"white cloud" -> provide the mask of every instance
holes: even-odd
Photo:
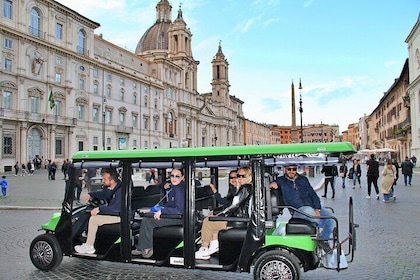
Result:
[[[385,67],[390,67],[396,65],[396,61],[391,61],[393,60],[389,61],[386,61],[385,63]]]

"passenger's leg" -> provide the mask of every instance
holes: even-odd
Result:
[[[333,219],[320,219],[318,223],[320,228],[322,228],[322,230],[320,234],[320,238],[326,239],[331,238],[331,237],[335,223]],[[326,216],[331,216],[333,215],[331,211],[327,209],[323,208],[321,208],[321,216],[325,217]]]
[[[88,230],[88,234],[86,244],[89,245],[94,245],[96,237],[96,234],[99,226],[101,226],[105,224],[109,224],[118,223],[121,221],[120,217],[103,215],[94,215],[96,216],[91,216],[89,220]]]

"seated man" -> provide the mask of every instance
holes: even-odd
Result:
[[[310,184],[309,180],[304,176],[297,174],[297,167],[294,163],[284,167],[285,171],[284,175],[279,177],[274,182],[270,183],[270,188],[277,189],[281,191],[285,205],[290,205],[310,215],[317,216],[332,216],[332,213],[328,210],[321,207],[320,199]],[[322,230],[319,237],[322,239],[328,239],[331,237],[334,225],[334,220],[330,219],[324,219],[314,220],[294,211],[293,216],[295,218],[301,218],[317,222],[319,226]],[[318,244],[327,252],[331,250],[327,241],[321,242]]]
[[[120,211],[122,198],[121,183],[118,178],[118,175],[115,169],[105,169],[102,180],[104,187],[101,191],[91,192],[85,195],[83,199],[85,203],[94,198],[103,199],[108,201],[108,205],[102,205],[91,210],[91,216],[89,220],[88,231],[86,243],[74,247],[75,251],[79,253],[91,254],[95,253],[94,243],[96,238],[96,234],[99,226],[106,224],[120,223],[120,216],[100,215],[97,214],[101,212],[110,212],[119,213]]]

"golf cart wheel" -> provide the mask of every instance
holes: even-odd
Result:
[[[275,250],[267,252],[260,256],[255,264],[254,271],[254,279],[258,280],[281,279],[300,280],[300,268],[298,259],[293,255],[286,251]]]
[[[30,258],[34,266],[41,270],[46,271],[50,270],[60,265],[62,261],[63,257],[62,251],[57,240],[55,236],[51,234],[43,234],[38,236],[31,242],[30,249]]]

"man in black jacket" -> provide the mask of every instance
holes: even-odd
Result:
[[[321,172],[322,173],[323,173],[325,177],[324,186],[324,194],[322,197],[326,198],[327,196],[327,189],[329,183],[331,185],[332,193],[332,197],[330,198],[334,199],[335,195],[335,186],[334,184],[335,178],[338,174],[337,166],[335,165],[323,165]]]
[[[376,199],[379,200],[379,190],[378,186],[379,170],[379,162],[375,160],[375,155],[371,153],[370,158],[366,163],[367,173],[367,185],[368,193],[366,197],[366,198],[370,199],[371,197],[371,187],[372,183],[373,183],[376,193]]]

